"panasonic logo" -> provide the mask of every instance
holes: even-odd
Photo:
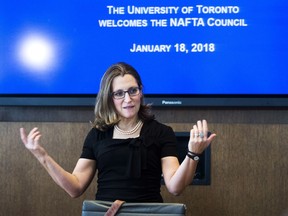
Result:
[[[167,105],[182,105],[182,101],[176,100],[178,101],[172,101],[162,100],[162,104]]]

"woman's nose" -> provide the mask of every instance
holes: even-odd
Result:
[[[125,92],[124,99],[125,102],[130,101],[131,101],[131,98],[128,92]]]

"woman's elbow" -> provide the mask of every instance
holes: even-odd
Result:
[[[181,193],[177,191],[168,191],[174,196],[179,196]]]
[[[181,195],[181,192],[177,191],[170,191],[168,192],[174,196],[178,196]]]
[[[71,198],[76,198],[80,197],[83,193],[85,191],[83,191],[79,189],[71,191],[66,191]]]
[[[70,195],[71,198],[75,199],[80,197],[80,195]]]
[[[83,194],[81,193],[68,193],[71,198],[77,198],[81,196]]]
[[[183,189],[181,189],[173,187],[167,187],[167,188],[169,192],[170,193],[175,196],[177,196],[181,195],[181,194],[183,191]]]

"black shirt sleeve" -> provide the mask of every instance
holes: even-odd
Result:
[[[95,128],[92,128],[87,135],[83,145],[82,152],[80,158],[84,158],[89,159],[96,160],[93,150],[93,145],[97,144],[96,143],[96,138],[97,132]]]
[[[164,125],[163,128],[164,126],[163,136],[161,136],[160,140],[162,147],[161,154],[161,158],[168,156],[173,156],[177,157],[177,151],[176,147],[177,141],[175,134],[171,127],[169,126]]]
[[[155,139],[158,144],[159,146],[160,144],[160,157],[172,156],[176,156],[177,158],[177,147],[176,149],[177,140],[175,134],[173,130],[170,126],[163,124],[155,120],[154,120],[146,124],[143,132],[151,139]]]

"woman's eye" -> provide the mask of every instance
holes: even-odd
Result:
[[[129,90],[130,91],[128,92],[132,94],[137,92],[137,89],[136,88],[132,88]]]
[[[122,96],[123,95],[123,91],[117,91],[119,92],[115,92],[114,95],[117,96]]]

